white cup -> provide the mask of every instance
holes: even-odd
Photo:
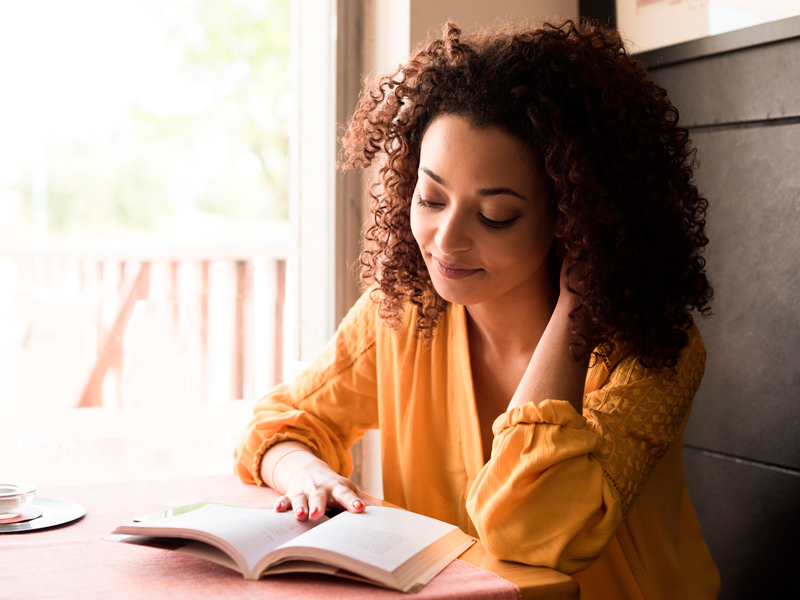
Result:
[[[31,484],[20,482],[0,482],[0,520],[9,519],[19,516],[35,497],[36,488]]]

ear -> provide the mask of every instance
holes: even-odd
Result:
[[[562,218],[561,219],[559,215],[556,219],[553,232],[556,238],[565,238],[566,228]]]
[[[566,234],[566,219],[564,213],[559,209],[554,197],[551,195],[552,201],[551,199],[550,218],[552,219],[553,227],[553,235],[557,238],[564,238]]]

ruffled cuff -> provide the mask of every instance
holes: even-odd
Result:
[[[264,454],[275,444],[286,441],[294,441],[307,445],[313,454],[330,465],[332,469],[338,472],[342,470],[352,470],[349,452],[336,445],[337,441],[333,433],[323,424],[301,411],[293,410],[286,410],[278,414],[257,414],[240,439],[235,454],[235,472],[243,482],[265,485],[260,475],[260,469]]]
[[[289,441],[295,441],[306,445],[319,459],[319,452],[315,447],[311,439],[297,432],[282,432],[263,439],[254,452],[252,452],[252,458],[248,461],[246,457],[242,457],[241,463],[250,465],[249,473],[256,485],[263,486],[267,486],[260,476],[260,469],[263,458],[267,451],[273,446],[279,443]]]
[[[588,429],[587,421],[583,416],[578,414],[570,403],[566,401],[547,399],[537,405],[531,402],[518,406],[500,415],[493,424],[492,430],[495,436],[500,436],[503,431],[520,425],[541,424],[551,424],[573,429]]]

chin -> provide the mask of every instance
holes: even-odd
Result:
[[[433,287],[438,294],[440,296],[449,303],[467,306],[472,305],[479,304],[487,299],[476,287],[471,285],[466,285],[462,282],[446,280],[443,281],[432,278]]]

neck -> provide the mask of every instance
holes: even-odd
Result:
[[[488,351],[497,355],[523,353],[532,355],[553,313],[557,299],[556,292],[553,288],[547,269],[542,269],[542,273],[536,275],[528,285],[519,286],[506,294],[483,303],[466,307],[470,343],[477,341]]]

